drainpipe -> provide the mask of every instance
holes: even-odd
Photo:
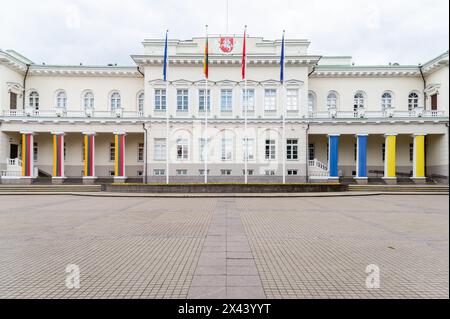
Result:
[[[423,67],[420,63],[419,65],[419,69],[423,82],[423,92],[424,96],[423,107],[424,111],[426,108],[426,104],[427,96],[425,91],[426,87],[426,80],[423,73],[422,68]]]
[[[29,71],[30,65],[31,64],[26,64],[27,67],[26,70],[23,80],[23,88],[22,105],[22,109],[25,109],[25,102],[26,86],[26,79]]]
[[[313,67],[312,71],[308,74],[308,77],[312,75],[315,71],[316,67],[321,59],[322,59],[322,57],[321,55]]]
[[[144,73],[141,72],[139,66],[137,66],[137,71],[144,77],[145,77]]]
[[[309,130],[309,122],[306,126],[306,131],[305,129],[306,137],[306,171],[306,182],[309,182],[309,138],[308,134]]]
[[[148,131],[145,125],[145,123],[143,123],[143,130],[145,131],[144,136],[144,183],[147,183],[147,139]]]

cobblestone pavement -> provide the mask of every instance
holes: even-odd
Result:
[[[438,195],[391,195],[360,197],[300,198],[114,198],[56,195],[0,196],[0,298],[284,298],[449,298],[449,227],[448,196]],[[80,266],[80,289],[68,289],[65,284],[67,264]],[[380,269],[380,289],[366,289],[366,267],[372,263]]]

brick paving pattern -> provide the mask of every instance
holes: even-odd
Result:
[[[115,198],[68,196],[67,195],[0,196],[0,298],[363,298],[449,298],[449,229],[448,196],[438,195],[416,196],[412,195],[392,196],[309,198]],[[68,289],[65,285],[67,264],[76,264],[80,266],[81,284],[79,289]],[[365,269],[371,263],[380,268],[380,289],[367,289]]]

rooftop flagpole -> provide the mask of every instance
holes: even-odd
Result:
[[[169,81],[167,80],[168,62],[168,30],[166,30],[165,44],[164,49],[163,75],[164,80],[166,85],[166,90],[165,94],[166,98],[165,102],[166,120],[166,175],[166,184],[169,184],[169,161],[170,163],[169,154],[169,140],[170,136],[169,132],[170,128],[169,117],[169,98],[168,100],[169,92]],[[161,102],[161,107],[162,105],[162,100]]]

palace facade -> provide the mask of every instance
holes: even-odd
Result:
[[[423,183],[427,179],[448,182],[449,107],[448,66],[448,51],[420,65],[354,65],[350,56],[324,56],[308,54],[309,40],[286,40],[285,81],[282,86],[279,81],[281,40],[270,41],[259,37],[250,37],[247,41],[247,81],[241,81],[242,36],[209,36],[209,80],[205,81],[202,68],[205,37],[185,41],[169,40],[168,82],[162,80],[164,39],[143,40],[144,54],[131,56],[136,65],[128,66],[107,65],[103,66],[37,64],[13,50],[0,51],[0,161],[1,183],[29,183],[41,180],[51,180],[55,183],[83,182],[89,183],[107,180],[158,182],[203,182],[207,173],[208,182],[243,182],[246,174],[249,182],[296,182],[340,179],[362,183],[373,181],[395,183],[401,180]]]

